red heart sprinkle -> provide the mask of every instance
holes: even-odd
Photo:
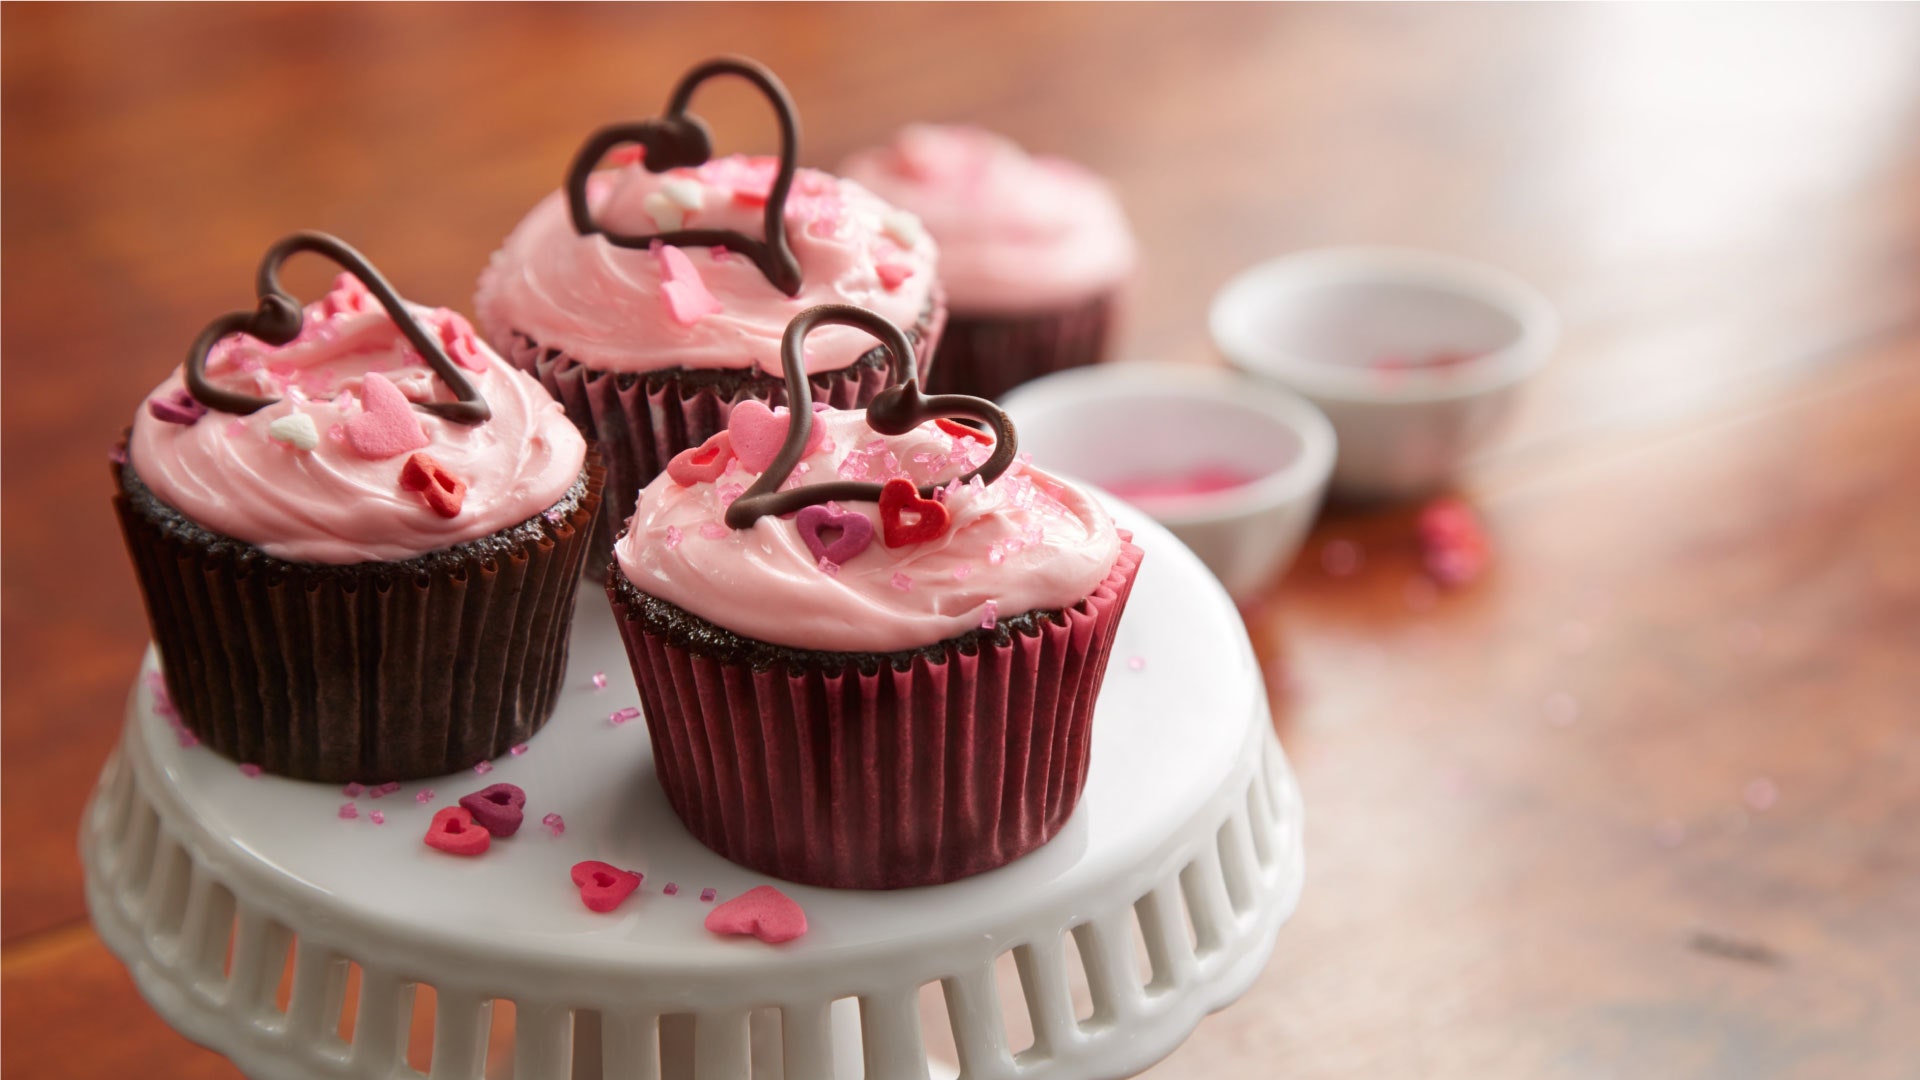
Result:
[[[681,451],[670,460],[666,471],[673,482],[685,487],[701,482],[710,482],[718,478],[734,455],[729,434],[723,431],[715,434],[699,446]]]
[[[428,846],[450,854],[465,856],[479,855],[487,851],[492,839],[487,830],[477,824],[471,812],[460,806],[445,807],[434,814],[424,840]]]
[[[641,874],[620,869],[602,861],[588,860],[575,863],[571,869],[571,879],[579,889],[582,901],[590,910],[603,913],[612,911],[639,887],[643,879]]]
[[[428,506],[441,516],[449,518],[457,516],[461,511],[467,484],[450,473],[432,457],[423,453],[415,453],[409,457],[400,474],[400,484],[404,490],[423,493]]]
[[[985,443],[990,442],[991,436],[987,433],[950,419],[942,417],[935,420],[936,424],[941,430],[954,437],[971,439]]]
[[[704,927],[715,934],[753,936],[766,943],[775,944],[792,940],[804,934],[808,929],[806,915],[800,905],[773,887],[762,885],[716,907],[706,918]]]
[[[499,783],[459,798],[458,805],[469,812],[474,821],[494,837],[504,839],[515,834],[522,824],[526,799],[524,790],[513,784]]]
[[[895,477],[883,485],[878,501],[884,544],[890,549],[937,538],[945,532],[949,522],[948,510],[943,503],[921,497],[911,480]]]

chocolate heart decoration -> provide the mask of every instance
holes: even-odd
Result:
[[[263,257],[255,279],[259,306],[253,311],[230,312],[215,319],[202,330],[189,349],[185,367],[185,384],[194,399],[211,409],[244,416],[278,401],[219,388],[206,381],[205,364],[213,345],[231,334],[243,333],[272,345],[285,345],[299,336],[304,322],[301,302],[281,288],[278,278],[280,268],[291,255],[305,251],[323,255],[362,281],[413,346],[457,396],[454,402],[413,403],[413,408],[466,425],[491,419],[490,407],[445,350],[438,336],[424,328],[382,275],[358,251],[337,238],[314,230],[289,234],[270,247]]]
[[[790,418],[784,441],[770,466],[726,511],[725,524],[742,530],[764,515],[782,515],[825,502],[879,501],[884,485],[865,481],[832,481],[780,490],[811,444],[814,416],[803,352],[804,338],[817,326],[833,323],[870,331],[889,352],[895,377],[905,382],[879,392],[867,407],[867,425],[882,435],[902,435],[922,423],[944,417],[966,417],[987,423],[996,434],[992,454],[982,466],[956,479],[964,485],[977,477],[984,483],[994,482],[1012,463],[1017,452],[1017,436],[1010,418],[989,400],[965,395],[922,395],[911,373],[915,361],[911,344],[900,329],[880,315],[849,305],[820,305],[801,312],[788,325],[782,339],[782,356]],[[937,487],[928,483],[915,489],[920,499],[935,500]]]
[[[572,224],[579,236],[602,235],[610,244],[625,248],[646,248],[656,241],[673,246],[724,247],[750,258],[773,286],[791,297],[801,290],[801,269],[786,240],[785,206],[798,161],[798,122],[794,105],[781,82],[766,67],[745,58],[723,57],[706,61],[684,74],[670,98],[663,118],[605,127],[591,135],[570,164],[565,185]],[[686,111],[695,90],[708,79],[721,74],[738,75],[755,85],[772,104],[780,126],[780,167],[765,204],[763,241],[732,230],[694,229],[639,236],[610,232],[593,221],[587,199],[587,179],[604,156],[619,145],[637,144],[645,149],[640,163],[652,173],[706,163],[712,156],[711,136],[703,120]]]

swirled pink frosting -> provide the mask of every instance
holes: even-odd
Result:
[[[843,163],[842,173],[894,204],[919,216],[940,246],[940,273],[951,308],[960,313],[1022,312],[1076,302],[1121,284],[1132,272],[1136,261],[1135,243],[1124,214],[1108,183],[1079,165],[1056,157],[1031,156],[1005,137],[969,126],[913,125],[901,130],[890,145],[859,152]]]
[[[281,400],[244,417],[211,410],[190,425],[157,420],[144,403],[133,425],[128,454],[138,476],[159,499],[209,531],[249,543],[278,560],[333,564],[403,560],[514,527],[557,504],[581,475],[586,443],[560,407],[534,379],[510,366],[477,341],[459,350],[465,372],[491,407],[492,419],[470,426],[411,409],[428,443],[419,449],[468,485],[459,513],[450,519],[431,510],[421,492],[404,490],[399,477],[412,452],[372,460],[354,450],[345,428],[361,411],[366,374],[379,372],[412,401],[451,400],[453,395],[382,309],[344,283],[329,300],[309,306],[301,336],[278,348],[241,334],[221,340],[209,356],[208,376],[217,386]],[[305,450],[269,434],[274,422],[298,414],[311,418],[318,445]],[[432,332],[467,329],[459,315],[410,305]],[[166,400],[183,390],[183,372],[177,369],[147,400]]]
[[[786,207],[787,237],[802,270],[803,287],[791,298],[773,286],[747,257],[719,248],[684,248],[684,265],[672,266],[666,251],[619,248],[600,235],[579,236],[571,223],[564,191],[554,191],[537,205],[507,238],[480,278],[476,302],[478,323],[497,350],[508,352],[515,332],[597,369],[634,372],[673,368],[782,371],[779,348],[787,323],[805,308],[828,303],[852,304],[876,312],[902,327],[918,323],[935,293],[937,248],[917,222],[858,185],[804,168],[796,176]],[[598,171],[588,181],[589,206],[601,227],[627,235],[648,235],[679,229],[729,229],[757,239],[763,235],[764,200],[778,166],[774,159],[735,156],[655,174],[636,163]],[[809,372],[844,369],[874,347],[871,335],[848,327],[829,326],[812,333],[805,346]]]
[[[717,480],[682,486],[664,473],[644,489],[629,528],[615,546],[619,566],[634,586],[738,634],[774,644],[820,650],[884,652],[914,648],[958,636],[1000,617],[1069,607],[1087,597],[1111,570],[1119,552],[1120,538],[1108,513],[1087,493],[1019,461],[993,483],[950,486],[942,496],[951,518],[947,531],[934,539],[890,549],[884,544],[875,503],[840,504],[876,523],[872,543],[840,566],[823,566],[803,542],[794,521],[768,515],[742,531],[724,526],[724,510],[756,477],[735,459]],[[976,440],[953,437],[931,422],[900,436],[880,436],[867,426],[864,411],[827,410],[814,415],[826,438],[796,468],[791,485],[845,479],[882,481],[901,475],[922,484],[949,481],[982,463],[991,448]]]

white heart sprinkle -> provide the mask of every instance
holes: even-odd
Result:
[[[303,413],[292,413],[274,420],[268,427],[268,434],[270,438],[301,450],[314,450],[319,444],[319,435],[315,424],[310,415]]]
[[[682,209],[689,211],[697,211],[703,208],[705,199],[704,186],[698,181],[686,178],[671,178],[662,182],[659,192]]]
[[[655,192],[646,196],[642,203],[642,207],[662,232],[672,232],[680,229],[684,221],[684,212],[681,206],[661,192]]]
[[[910,249],[918,247],[921,240],[926,234],[924,227],[918,217],[908,212],[895,209],[888,212],[882,222],[884,232],[902,246]]]

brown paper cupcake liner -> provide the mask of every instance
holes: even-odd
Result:
[[[505,354],[512,363],[534,374],[566,410],[571,421],[600,446],[607,465],[606,505],[586,571],[598,579],[610,561],[613,541],[635,509],[639,490],[663,471],[672,457],[725,429],[733,406],[750,398],[781,406],[787,399],[784,377],[759,371],[668,369],[643,374],[596,369],[514,331]],[[876,347],[847,368],[810,377],[813,400],[844,409],[863,407],[891,382],[886,352]],[[936,295],[922,319],[906,333],[915,347],[919,377],[926,382],[947,316],[943,299]]]
[[[1013,621],[904,654],[849,654],[839,667],[822,667],[816,652],[801,663],[764,667],[718,658],[699,636],[648,625],[630,585],[614,570],[608,589],[638,683],[660,780],[672,807],[697,839],[732,861],[782,879],[826,887],[882,889],[942,883],[995,868],[1035,849],[1059,831],[1077,803],[1086,779],[1094,704],[1142,552],[1125,541],[1114,568],[1090,596],[1070,609]]]
[[[565,672],[576,592],[606,474],[591,446],[581,485],[552,510],[513,529],[405,562],[329,566],[281,561],[186,522],[117,465],[115,504],[143,593],[171,699],[186,727],[217,753],[278,775],[325,782],[410,780],[446,774],[498,756],[530,738],[551,716]]]
[[[940,342],[935,367],[928,380],[930,392],[971,394],[996,400],[1019,384],[1058,371],[1099,362],[1105,356],[1118,306],[1116,294],[1106,292],[1078,306],[1061,311],[1028,316],[1008,316],[952,314]]]

